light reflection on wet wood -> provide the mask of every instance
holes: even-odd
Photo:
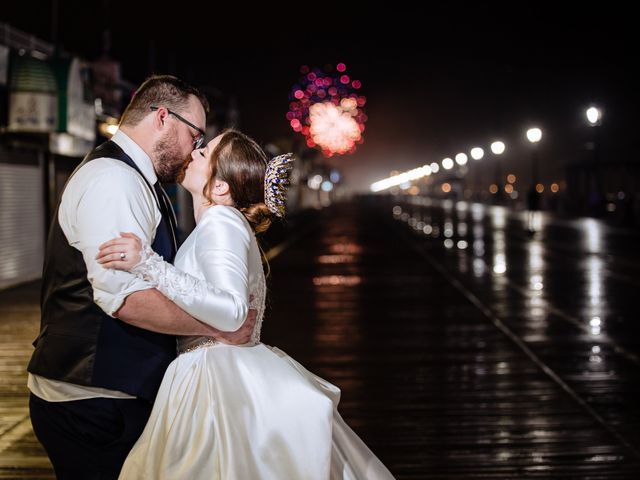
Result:
[[[639,461],[543,372],[440,275],[391,232],[390,212],[379,212],[351,204],[320,212],[315,236],[308,236],[272,261],[271,306],[263,331],[265,343],[277,344],[310,369],[342,389],[341,412],[347,421],[400,479],[420,479],[609,478],[637,478],[640,473]],[[513,304],[504,284],[486,285],[503,304],[496,304],[506,316],[518,315],[522,304]],[[360,284],[314,284],[313,278],[351,276],[361,278]],[[344,251],[347,244],[351,258],[335,263],[316,260]],[[610,376],[574,371],[574,375],[597,381],[613,380]],[[588,339],[575,336],[570,341],[587,343]]]

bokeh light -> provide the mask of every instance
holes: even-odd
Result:
[[[347,73],[347,66],[342,62],[333,67],[329,65],[322,69],[305,66],[300,68],[301,76],[296,84],[292,87],[289,97],[289,110],[286,115],[292,130],[305,136],[307,146],[321,149],[326,157],[354,152],[358,144],[362,143],[367,117],[364,110],[367,98],[359,93],[362,83]]]

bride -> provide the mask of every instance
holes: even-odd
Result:
[[[277,157],[269,162],[261,148],[251,139],[238,131],[228,130],[213,139],[202,149],[194,150],[181,183],[192,195],[197,226],[178,252],[174,266],[166,262],[134,235],[126,233],[101,245],[97,259],[104,267],[130,271],[144,278],[184,310],[199,320],[224,331],[235,331],[240,327],[250,308],[257,310],[258,315],[251,342],[241,347],[218,343],[207,337],[181,337],[178,343],[179,356],[168,367],[144,431],[125,461],[119,479],[211,479],[236,480],[393,479],[392,475],[344,421],[337,410],[340,394],[338,388],[310,372],[278,348],[260,344],[260,329],[264,311],[266,288],[261,255],[255,236],[269,227],[271,215],[284,215],[284,196],[291,164],[290,154]]]

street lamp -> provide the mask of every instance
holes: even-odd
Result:
[[[589,186],[594,185],[595,191],[589,195],[588,204],[590,212],[599,215],[603,212],[604,198],[602,183],[602,175],[600,171],[600,161],[599,157],[600,139],[600,127],[602,120],[602,110],[594,106],[590,106],[585,112],[586,117],[589,124],[593,128],[592,135],[593,163],[593,167],[592,171],[594,176],[593,182],[589,182]]]
[[[464,153],[459,153],[455,155],[455,161],[458,165],[463,166],[467,163],[468,159],[467,155]]]
[[[490,147],[492,152],[496,155],[500,155],[504,152],[506,148],[505,144],[501,141],[494,141],[491,145]]]
[[[506,148],[505,144],[501,141],[494,141],[490,146],[492,153],[497,156],[496,161],[496,168],[495,170],[497,191],[496,194],[496,201],[500,202],[502,198],[503,194],[503,187],[501,167],[499,156],[503,154]]]
[[[585,112],[587,119],[591,126],[599,126],[601,121],[602,115],[602,114],[601,110],[594,106],[590,106]]]
[[[532,176],[531,185],[527,194],[527,228],[530,234],[535,233],[536,229],[538,214],[536,213],[540,206],[540,194],[542,192],[538,190],[538,158],[537,145],[542,137],[542,129],[535,127],[527,130],[526,136],[531,145],[531,158]]]
[[[483,158],[484,154],[484,150],[480,147],[475,147],[470,150],[471,157],[475,160],[479,160]]]
[[[527,130],[526,134],[527,140],[532,144],[531,154],[532,180],[534,187],[538,182],[538,166],[537,143],[542,139],[542,129],[535,127]]]
[[[452,159],[447,157],[442,160],[442,165],[444,169],[449,170],[454,167],[454,163]]]
[[[477,161],[481,160],[484,156],[484,150],[480,147],[473,147],[470,151],[470,155],[473,160]],[[482,180],[481,175],[476,175],[476,185],[480,185],[480,191],[482,191],[482,187],[483,183]]]

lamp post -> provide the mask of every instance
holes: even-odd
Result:
[[[537,143],[541,140],[542,136],[542,129],[535,127],[527,130],[526,135],[527,139],[531,144],[531,153],[532,183],[535,188],[538,182],[538,160]]]
[[[542,129],[535,127],[527,129],[526,136],[531,145],[531,184],[527,196],[527,229],[530,234],[534,234],[537,229],[537,223],[538,214],[536,213],[540,208],[540,198],[541,190],[538,190],[538,158],[537,145],[542,137]]]
[[[590,212],[599,215],[604,211],[604,197],[602,185],[602,177],[600,171],[600,127],[602,119],[602,110],[594,106],[590,106],[585,112],[588,123],[593,128],[592,133],[593,167],[589,170],[593,172],[593,182],[589,181],[590,191],[588,201],[588,205]],[[590,190],[593,185],[593,191]]]
[[[489,146],[493,154],[496,155],[496,187],[497,185],[496,199],[499,203],[502,198],[503,194],[501,164],[499,158],[499,156],[503,154],[506,148],[505,144],[501,141],[495,141]]]
[[[485,194],[483,188],[483,179],[484,175],[475,175],[476,180],[475,181],[474,189],[479,191],[474,195],[481,199]],[[480,147],[473,147],[470,151],[470,155],[473,160],[477,161],[481,160],[484,156],[484,150]]]
[[[600,125],[602,114],[601,110],[594,106],[592,106],[587,109],[585,113],[588,121],[592,126],[595,126]]]
[[[593,129],[592,141],[593,155],[594,166],[597,167],[599,162],[599,128],[601,124],[602,116],[602,111],[596,107],[592,106],[585,111],[587,120],[589,124]]]

